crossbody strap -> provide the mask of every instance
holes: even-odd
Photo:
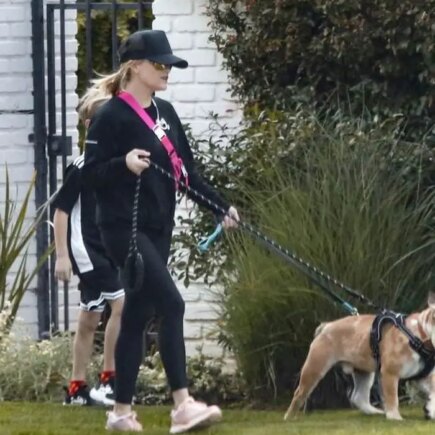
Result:
[[[148,114],[140,105],[134,97],[133,95],[125,91],[121,91],[117,96],[131,107],[148,127],[153,131],[167,152],[170,159],[176,181],[175,183],[177,191],[179,188],[179,181],[183,175],[185,185],[188,185],[188,175],[182,160],[178,155],[172,143],[160,125],[154,122],[152,118]]]

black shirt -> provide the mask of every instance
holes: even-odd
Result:
[[[84,156],[80,155],[73,163],[68,166],[66,170],[63,184],[56,196],[53,203],[53,207],[61,210],[68,214],[68,249],[73,268],[74,274],[81,274],[96,269],[106,267],[113,267],[112,263],[107,257],[101,241],[99,230],[96,224],[95,214],[96,212],[96,202],[94,193],[89,188],[83,188],[81,172],[84,162]]]
[[[135,148],[149,151],[151,160],[172,174],[172,167],[166,150],[156,136],[127,103],[116,97],[114,97],[98,109],[90,124],[86,140],[85,163],[83,170],[83,180],[95,189],[97,200],[97,223],[104,228],[111,228],[114,224],[131,228],[133,200],[136,180],[136,175],[127,168],[125,158],[126,154]],[[175,206],[175,182],[151,167],[142,172],[138,219],[138,228],[143,230],[151,228],[159,229],[173,225]],[[188,173],[189,185],[222,208],[227,210],[229,206],[203,179],[197,172],[190,147],[181,123],[172,105],[164,100],[155,97],[160,119],[165,121],[168,127],[165,131],[183,162]],[[188,196],[196,202],[215,212],[205,201],[188,192]],[[155,121],[157,112],[153,106],[146,110]]]

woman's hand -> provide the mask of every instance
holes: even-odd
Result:
[[[239,216],[236,208],[232,206],[228,209],[227,215],[225,215],[222,225],[224,229],[237,228],[239,219]]]
[[[150,158],[149,160],[150,152],[140,149],[132,149],[126,156],[126,164],[129,170],[135,174],[139,176],[143,170],[149,168],[150,164]]]
[[[55,276],[58,280],[65,281],[69,281],[71,276],[72,267],[71,262],[69,258],[69,256],[60,256],[62,257],[57,257],[55,264]]]

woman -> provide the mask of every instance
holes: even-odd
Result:
[[[113,412],[108,413],[106,429],[142,431],[142,427],[131,410],[131,403],[142,355],[142,335],[150,313],[154,310],[159,319],[159,348],[174,402],[174,408],[171,413],[171,433],[179,433],[220,419],[222,411],[216,406],[208,406],[190,398],[187,387],[185,347],[183,333],[184,303],[167,268],[174,219],[176,187],[183,181],[227,212],[223,220],[224,228],[237,226],[238,217],[237,210],[226,203],[212,188],[207,185],[196,171],[191,150],[179,119],[171,104],[153,96],[155,92],[165,90],[171,67],[186,68],[188,62],[174,56],[164,31],[148,30],[133,33],[120,48],[120,67],[117,72],[99,81],[98,85],[114,96],[93,117],[87,136],[83,176],[86,182],[95,189],[98,208],[98,223],[106,249],[117,265],[123,267],[127,257],[131,237],[134,196],[137,177],[140,176],[140,185],[137,220],[137,247],[143,258],[143,281],[139,290],[127,292],[115,357],[117,374],[115,390],[115,404]],[[177,183],[150,167],[150,160],[168,172],[176,175]],[[204,199],[187,192],[194,201],[216,212]],[[153,130],[141,118],[144,112],[156,124]],[[171,141],[172,150],[164,143],[164,135]]]

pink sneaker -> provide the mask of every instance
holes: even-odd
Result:
[[[222,413],[219,407],[215,405],[211,406],[208,406],[204,403],[196,401],[191,397],[189,397],[176,409],[171,411],[171,423],[170,434],[176,434],[185,432],[193,428],[201,426],[202,427],[218,421],[222,419]]]
[[[133,412],[121,416],[117,416],[114,412],[106,412],[107,418],[106,429],[110,431],[131,431],[142,432],[142,425],[136,420],[137,416],[135,412]]]

